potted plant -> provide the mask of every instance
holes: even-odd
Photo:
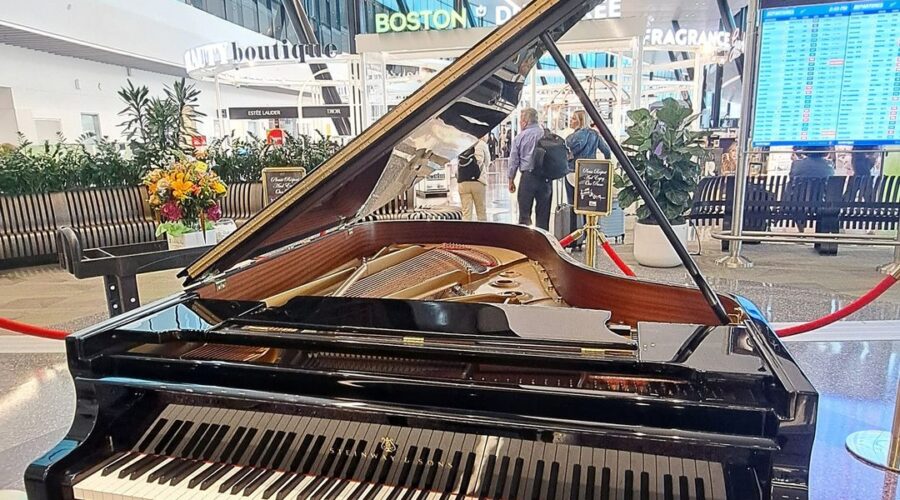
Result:
[[[685,243],[687,239],[688,229],[685,216],[690,207],[693,192],[698,185],[701,171],[700,161],[707,155],[700,142],[707,135],[703,132],[689,130],[689,126],[696,118],[688,107],[672,98],[667,98],[654,110],[640,109],[627,112],[633,123],[627,130],[628,137],[623,144],[636,170],[644,181],[678,236]],[[680,260],[629,179],[618,174],[614,184],[619,190],[618,199],[623,209],[637,203],[637,221],[634,237],[634,255],[639,264],[651,267],[674,267],[680,265]]]
[[[220,200],[226,195],[227,187],[217,174],[210,169],[207,164],[194,158],[179,154],[177,159],[165,168],[152,170],[145,177],[143,183],[148,189],[149,204],[159,222],[156,232],[157,236],[166,235],[171,249],[175,249],[212,244],[216,243],[216,234],[213,223],[221,217]]]

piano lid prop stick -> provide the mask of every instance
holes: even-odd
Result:
[[[620,144],[604,121],[551,36],[546,32],[541,35],[541,40],[563,74],[565,79],[579,99],[585,110],[599,130],[600,134],[639,193],[643,201],[654,217],[665,235],[717,318],[724,325],[732,322],[718,297],[700,272],[685,246],[680,240],[647,186],[636,170]]]

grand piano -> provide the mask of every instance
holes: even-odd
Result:
[[[29,499],[423,499],[680,500],[807,499],[809,458],[815,430],[817,394],[754,305],[741,297],[713,293],[689,259],[685,261],[699,288],[668,285],[600,273],[572,260],[545,231],[504,224],[440,221],[360,221],[430,172],[435,159],[455,157],[514,111],[529,71],[547,49],[559,58],[554,42],[598,2],[577,0],[534,0],[248,223],[184,271],[185,291],[82,331],[67,338],[68,361],[77,392],[77,412],[66,438],[27,468],[25,480]],[[634,172],[616,143],[614,151],[630,176]]]

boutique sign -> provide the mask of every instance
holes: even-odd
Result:
[[[320,45],[316,44],[296,44],[283,40],[274,44],[264,45],[242,45],[235,42],[223,42],[201,46],[187,51],[184,56],[185,66],[188,73],[195,71],[225,66],[282,61],[304,63],[309,59],[328,59],[336,57],[339,53],[338,48],[333,44]]]
[[[474,19],[474,26],[485,26],[502,25],[514,16],[521,8],[513,2],[502,2],[493,5],[489,5],[477,1],[471,3],[471,17],[466,10],[440,9],[410,11],[406,13],[398,12],[378,13],[374,14],[374,23],[375,33],[416,32],[420,31],[460,29],[474,27],[471,23]],[[586,19],[621,18],[621,0],[607,0],[587,14]]]

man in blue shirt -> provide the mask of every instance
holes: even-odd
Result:
[[[533,153],[538,142],[544,135],[544,129],[538,125],[538,112],[532,108],[526,108],[521,111],[520,118],[521,131],[515,138],[510,149],[509,164],[509,193],[517,193],[517,198],[519,209],[519,224],[532,225],[532,214],[535,213],[535,225],[545,230],[549,230],[549,222],[551,210],[552,186],[549,180],[533,174]],[[516,174],[521,171],[521,179],[517,190],[516,181]]]

